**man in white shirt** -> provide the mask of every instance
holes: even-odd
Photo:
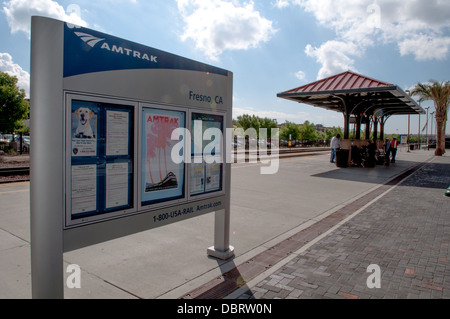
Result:
[[[336,151],[336,149],[338,149],[341,147],[340,134],[337,134],[336,136],[332,138],[330,145],[331,149],[331,156],[330,161],[331,163],[335,163]]]

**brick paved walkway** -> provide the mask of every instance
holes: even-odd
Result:
[[[450,298],[450,198],[443,195],[450,184],[450,162],[448,156],[437,159],[421,168],[402,183],[350,220],[282,267],[277,271],[242,294],[239,298],[266,299],[279,298],[283,299],[366,298]],[[371,264],[379,265],[381,271],[380,282],[381,288],[367,288],[367,281],[372,272],[366,271]]]

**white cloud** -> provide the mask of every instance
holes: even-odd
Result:
[[[12,33],[15,33],[21,31],[30,36],[31,22],[31,16],[38,15],[57,19],[83,26],[87,26],[87,23],[81,18],[79,6],[75,5],[69,5],[67,14],[63,7],[56,2],[51,0],[9,0],[4,3],[3,11],[6,15],[7,21]]]
[[[296,72],[295,74],[296,78],[300,80],[301,81],[302,81],[306,79],[306,75],[305,72],[300,70],[301,71]]]
[[[257,117],[263,118],[276,119],[280,123],[284,123],[285,121],[289,121],[298,123],[302,123],[312,116],[306,112],[288,113],[283,112],[268,110],[259,110],[257,111],[251,108],[247,108],[233,107],[233,118],[237,119],[237,117],[245,114],[259,116]]]
[[[190,39],[194,41],[196,48],[204,52],[205,55],[212,60],[217,60],[219,56],[226,50],[244,50],[257,47],[262,43],[269,41],[272,36],[276,31],[273,27],[271,21],[261,16],[260,12],[255,10],[253,0],[242,5],[238,1],[212,0],[177,0],[179,10],[184,20],[185,26],[182,36],[183,41]]]
[[[273,4],[275,7],[282,8],[288,7],[290,4],[291,3],[287,0],[276,0],[274,4]]]
[[[313,47],[308,44],[305,50],[305,52],[308,56],[313,57],[322,65],[317,78],[320,79],[345,71],[350,70],[357,72],[355,66],[355,62],[350,56],[359,56],[361,53],[359,47],[353,43],[332,40],[322,44],[319,48]]]
[[[321,74],[328,74],[337,70],[342,71],[348,67],[352,67],[354,63],[351,56],[358,56],[372,46],[391,43],[397,44],[401,55],[413,55],[418,60],[446,59],[449,55],[450,49],[450,36],[444,36],[450,26],[450,1],[438,0],[417,0],[413,1],[395,0],[278,0],[279,8],[287,7],[287,4],[299,6],[307,12],[312,13],[320,25],[336,31],[336,39],[323,44],[318,48],[313,49],[311,45],[306,46],[306,51],[311,57],[315,57],[322,65]],[[337,49],[335,56],[331,53],[331,49]],[[356,50],[353,54],[348,48],[352,47]],[[342,43],[339,46],[336,42]]]
[[[399,47],[401,55],[414,54],[419,61],[436,59],[440,60],[444,60],[448,55],[450,47],[450,37],[434,38],[423,34],[417,36],[413,38],[407,39],[399,43]]]
[[[10,54],[6,53],[0,53],[0,71],[7,73],[12,76],[16,76],[18,79],[18,84],[19,88],[24,89],[27,96],[29,96],[30,80],[30,74],[22,69],[19,65],[15,64]]]

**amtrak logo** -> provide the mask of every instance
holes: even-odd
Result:
[[[98,43],[105,40],[105,39],[98,38],[89,34],[81,32],[75,32],[75,34],[79,37],[86,43],[90,46],[93,47]]]
[[[107,42],[105,38],[99,38],[90,34],[82,32],[74,32],[78,37],[88,45],[93,48],[99,43],[103,42],[100,49],[106,50],[112,53],[116,53],[132,57],[138,59],[147,61],[153,63],[158,63],[158,57],[153,55],[123,47],[115,45],[111,45]]]

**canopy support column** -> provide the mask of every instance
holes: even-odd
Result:
[[[362,117],[359,115],[357,115],[356,118],[356,128],[355,139],[360,140],[361,136],[361,125]]]
[[[344,118],[344,139],[349,139],[350,135],[349,133],[350,131],[350,118],[351,112],[348,106],[348,102],[347,99],[336,95],[333,97],[335,97],[341,101],[342,102],[342,106]]]
[[[368,140],[370,139],[370,118],[367,116],[364,118],[366,126],[365,129],[365,139]]]
[[[383,117],[385,116],[381,117],[380,122],[380,140],[382,140],[383,142],[384,138],[384,131],[385,121],[385,117]]]
[[[377,141],[378,139],[378,119],[375,115],[373,120],[374,124],[374,128],[373,137],[374,141]]]
[[[346,113],[344,113],[344,139],[349,139],[350,135],[349,133],[350,121],[350,114]]]

